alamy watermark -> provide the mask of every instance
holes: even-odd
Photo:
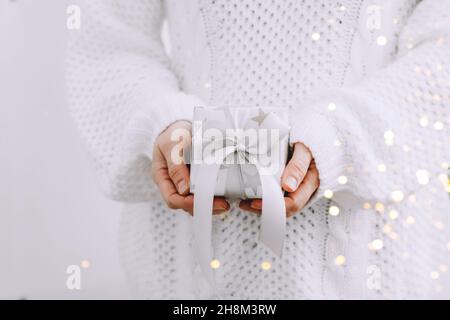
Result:
[[[77,5],[69,5],[66,9],[67,16],[66,25],[67,29],[70,30],[77,30],[81,29],[81,8]]]
[[[82,261],[81,261],[80,265],[71,265],[67,266],[66,270],[66,274],[68,275],[66,279],[66,288],[69,290],[81,290],[82,288],[82,271],[83,269],[87,269],[90,267],[90,263],[88,260],[84,260]]]

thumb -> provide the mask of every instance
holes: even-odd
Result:
[[[298,142],[294,144],[294,151],[292,157],[288,163],[283,173],[282,178],[282,186],[285,191],[290,192],[294,192],[298,187],[305,177],[309,167],[312,160],[312,155],[310,151],[303,143]]]
[[[168,174],[180,195],[187,195],[189,191],[190,176],[189,169],[185,162],[184,155],[189,149],[191,142],[191,138],[190,131],[183,127],[175,129],[171,132],[171,136],[170,138],[173,143],[168,144],[171,147],[166,147],[163,152],[167,162]]]
[[[187,195],[189,192],[189,180],[190,182],[189,175],[190,177],[189,170],[186,164],[173,164],[172,162],[168,162],[168,171],[169,175],[177,190],[180,195]]]

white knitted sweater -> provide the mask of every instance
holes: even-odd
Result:
[[[125,203],[120,240],[123,261],[130,280],[140,297],[151,298],[402,298],[427,297],[444,288],[443,277],[449,263],[448,240],[448,218],[450,203],[446,189],[446,172],[450,158],[450,0],[284,0],[96,0],[79,2],[81,10],[81,29],[71,31],[68,66],[68,89],[73,114],[100,174],[102,184],[110,197]],[[210,287],[203,279],[192,253],[192,218],[186,214],[166,208],[150,178],[151,153],[155,137],[176,119],[190,119],[195,104],[221,106],[269,106],[289,108],[292,128],[291,141],[302,141],[311,148],[319,169],[321,186],[315,197],[301,213],[289,219],[283,257],[279,259],[258,243],[259,218],[235,207],[227,215],[214,219],[213,240],[215,256],[222,263],[216,273],[216,287]],[[161,23],[166,17],[172,41],[170,59],[166,54],[160,38]]]

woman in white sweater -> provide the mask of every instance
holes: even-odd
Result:
[[[120,234],[120,245],[123,262],[131,283],[140,298],[270,298],[279,299],[320,298],[424,298],[445,291],[445,274],[449,260],[448,214],[450,206],[447,183],[450,134],[450,0],[444,0],[319,0],[290,0],[286,1],[250,0],[98,0],[79,2],[81,10],[81,29],[71,32],[68,69],[69,96],[74,117],[87,144],[108,196],[125,203]],[[213,239],[216,281],[214,287],[205,281],[192,250],[192,217],[178,208],[190,211],[192,198],[186,189],[188,174],[182,172],[178,178],[168,173],[165,152],[168,132],[179,126],[188,127],[195,105],[218,106],[269,106],[286,108],[292,121],[291,141],[311,166],[294,180],[294,188],[283,185],[295,203],[289,214],[283,257],[279,259],[258,242],[259,216],[252,213],[261,209],[258,200],[229,205],[223,198],[216,200],[215,213],[228,212],[214,218]],[[171,44],[170,59],[160,39],[161,24],[167,18]],[[310,176],[308,188],[302,188],[305,174]],[[155,179],[161,190],[157,188],[151,177],[152,159]]]

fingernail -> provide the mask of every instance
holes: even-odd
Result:
[[[229,209],[225,207],[226,208],[222,207],[218,207],[220,208],[214,208],[213,211],[214,212],[217,214],[221,214],[225,213],[229,211]]]
[[[251,206],[253,209],[257,209],[258,210],[262,208],[262,204],[261,202],[253,201],[251,202]]]
[[[181,195],[182,194],[186,193],[188,188],[186,183],[185,180],[181,180],[183,181],[179,182],[178,187],[178,191]]]
[[[228,206],[225,204],[216,204],[215,206],[214,204],[213,210],[228,210]]]
[[[293,177],[291,176],[287,178],[285,183],[286,183],[287,186],[293,190],[296,190],[297,189],[297,185],[298,183],[296,179]]]

